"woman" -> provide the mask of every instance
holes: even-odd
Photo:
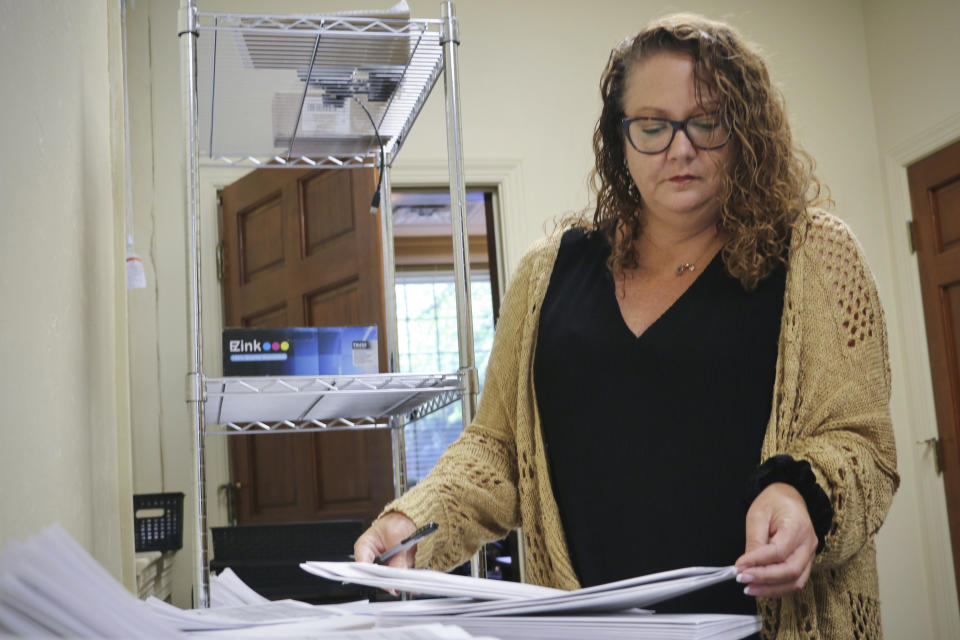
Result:
[[[477,417],[424,481],[390,506],[354,546],[357,560],[366,562],[428,521],[438,521],[440,530],[391,564],[447,569],[463,561],[482,544],[522,525],[529,581],[569,589],[682,566],[737,564],[739,584],[726,583],[657,606],[658,611],[761,613],[766,638],[880,638],[874,539],[898,483],[889,410],[890,379],[884,323],[873,280],[852,233],[837,219],[816,209],[820,189],[807,157],[793,146],[781,97],[773,88],[762,59],[727,25],[681,14],[659,20],[613,50],[601,81],[602,111],[595,133],[597,204],[593,217],[541,242],[523,258],[504,301]]]

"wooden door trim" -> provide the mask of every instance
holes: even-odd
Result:
[[[910,252],[904,231],[912,216],[907,170],[908,166],[960,139],[960,113],[936,125],[911,135],[908,140],[881,151],[888,206],[882,208],[890,245],[888,268],[893,287],[893,298],[886,303],[891,317],[896,319],[899,330],[890,333],[890,345],[895,363],[893,387],[895,396],[902,404],[895,402],[894,408],[900,410],[893,416],[897,434],[901,473],[913,473],[904,483],[896,500],[916,504],[926,591],[919,599],[928,603],[927,618],[931,621],[933,637],[960,637],[960,614],[957,607],[957,592],[952,562],[943,562],[943,550],[950,549],[950,536],[942,476],[937,476],[928,453],[917,442],[937,435],[932,378],[927,348],[925,321],[916,256]],[[884,543],[882,532],[878,545],[883,549]],[[913,488],[913,495],[903,493],[909,487]],[[879,271],[884,267],[877,263],[874,270]]]
[[[218,191],[254,170],[248,167],[205,167],[199,173],[199,210],[201,233],[201,253],[203,316],[202,336],[203,352],[203,365],[206,376],[218,376],[221,372],[221,331],[224,315],[222,292],[217,276],[215,255],[220,236],[219,221]],[[207,526],[213,527],[229,525],[225,500],[218,499],[217,487],[229,482],[229,444],[235,437],[256,437],[252,436],[225,436],[221,437],[207,437],[205,442],[206,466]],[[208,557],[213,557],[212,536],[208,534]]]

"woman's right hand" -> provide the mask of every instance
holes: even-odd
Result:
[[[376,557],[390,548],[398,544],[415,532],[417,527],[413,521],[399,512],[391,512],[384,515],[374,522],[372,526],[357,539],[354,546],[354,557],[356,562],[373,562]],[[413,568],[416,551],[416,545],[394,556],[385,563],[389,566],[400,568]]]

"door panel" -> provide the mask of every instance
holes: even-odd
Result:
[[[307,323],[311,325],[319,324],[319,320],[325,317],[340,317],[345,318],[345,324],[358,324],[357,320],[362,314],[361,308],[362,304],[358,283],[356,279],[349,279],[306,296]]]
[[[283,327],[287,326],[287,311],[285,307],[279,307],[279,308],[267,310],[247,316],[241,320],[241,326],[249,328],[266,328]]]
[[[376,185],[374,172],[363,170],[313,171],[259,169],[223,190],[221,211],[226,272],[224,286],[226,327],[280,327],[376,324],[382,337],[384,312],[379,217],[369,212],[369,202]],[[358,518],[369,522],[393,496],[391,440],[388,430],[304,434],[270,434],[230,437],[232,479],[239,484],[237,516],[240,524]],[[386,363],[386,340],[380,339],[380,363]]]
[[[297,461],[296,448],[288,446],[294,436],[270,437],[264,436],[263,440],[256,442],[257,446],[249,448],[253,458],[252,463],[255,474],[270,474],[270,478],[256,477],[252,485],[255,492],[254,499],[257,510],[285,508],[292,508],[298,503],[300,486]]]
[[[955,248],[960,244],[960,216],[955,213],[960,210],[960,180],[955,180],[930,190],[933,223],[936,230],[936,237],[938,242],[937,251],[942,252]]]
[[[335,238],[354,231],[354,220],[351,211],[349,175],[347,171],[340,171],[315,176],[302,182],[304,208],[301,211],[300,222],[303,228],[303,236],[305,240],[305,255],[312,255],[324,250],[324,245]],[[317,212],[328,212],[325,215]]]
[[[242,275],[242,283],[248,283],[267,272],[280,268],[284,265],[283,219],[279,192],[273,198],[239,213],[239,240]]]

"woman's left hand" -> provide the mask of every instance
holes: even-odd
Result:
[[[791,485],[784,483],[773,483],[761,492],[750,506],[746,519],[746,552],[734,562],[738,570],[737,581],[747,585],[745,592],[749,595],[767,597],[779,597],[791,594],[803,588],[809,578],[818,542],[816,535],[803,498]]]

